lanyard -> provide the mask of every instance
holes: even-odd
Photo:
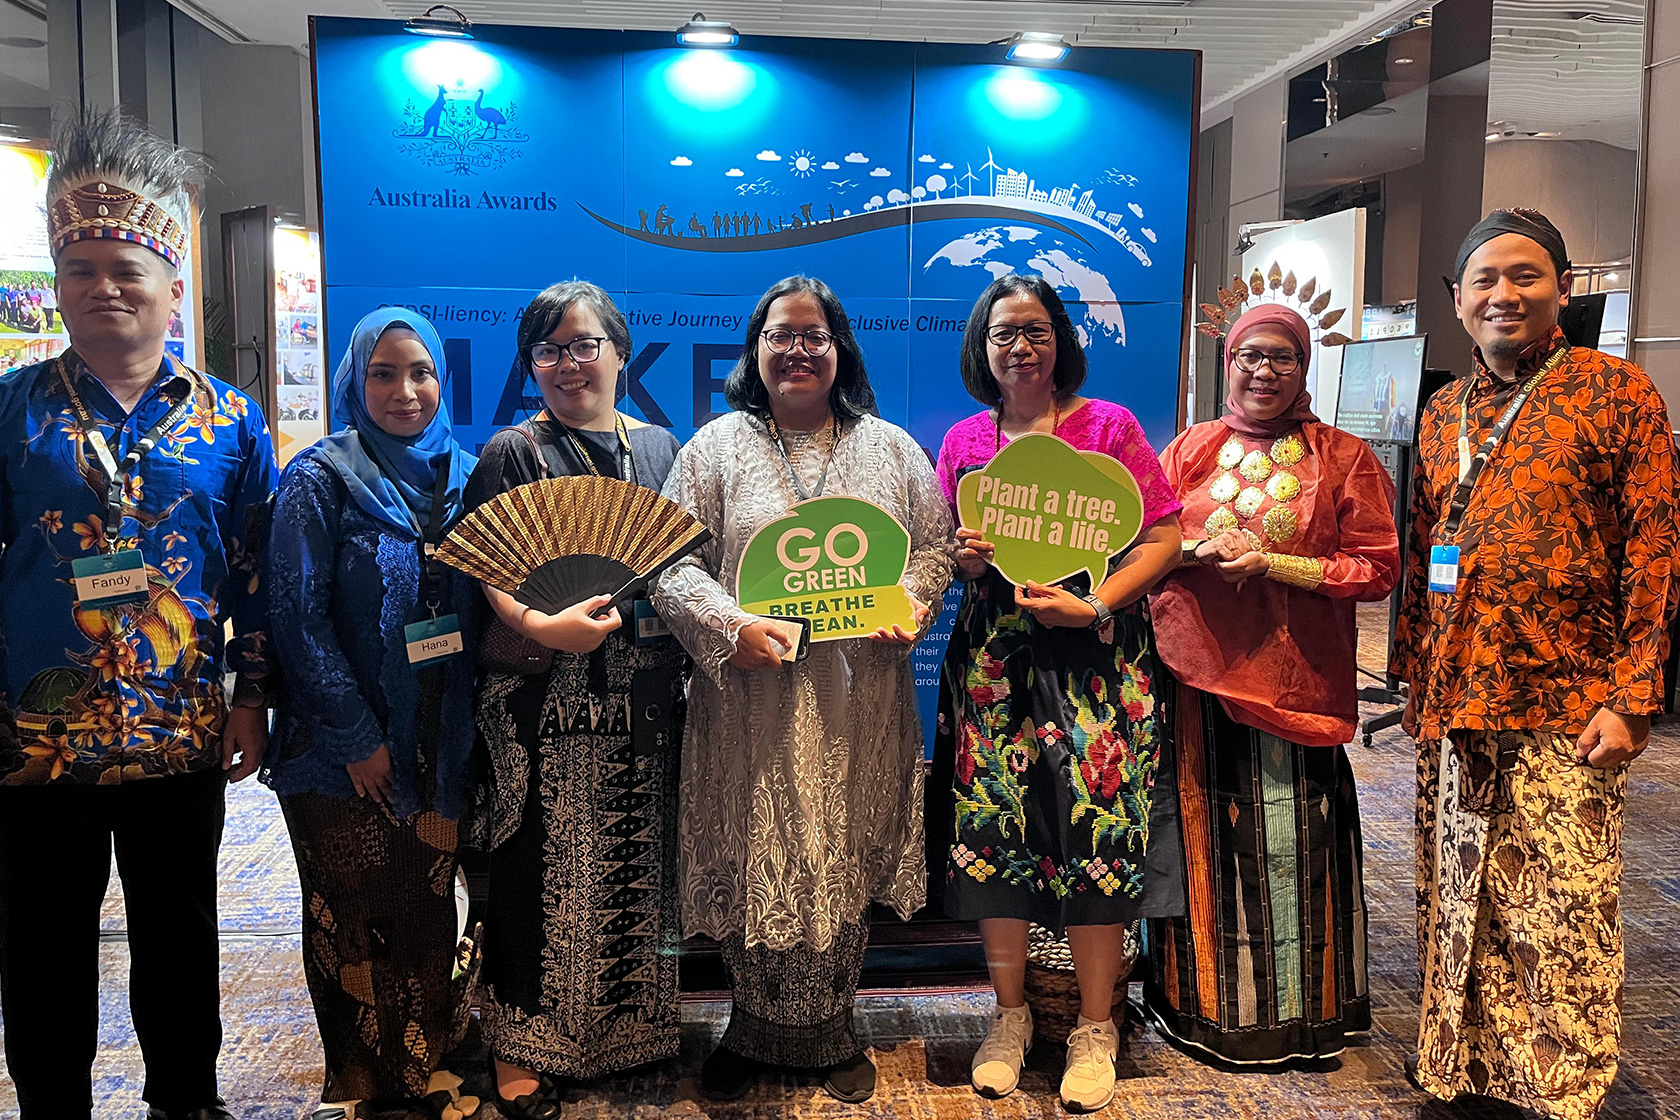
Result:
[[[637,483],[633,453],[623,417],[615,412],[615,430],[620,448],[619,465],[624,481]],[[587,448],[570,427],[555,419],[555,423],[560,427],[590,475],[600,478],[601,474]]]
[[[800,500],[807,501],[822,495],[826,485],[826,481],[842,432],[839,417],[833,417],[831,444],[814,491],[808,490],[798,476],[782,440],[779,427],[773,417],[767,414],[765,419],[772,441],[782,458],[792,484]]]
[[[442,595],[442,563],[436,558],[443,536],[443,524],[445,517],[447,492],[451,473],[450,456],[441,456],[439,462],[428,523],[423,529],[420,540],[422,568],[425,581],[426,603],[432,618],[436,618]]]
[[[135,442],[119,464],[103,434],[75,388],[64,362],[61,357],[58,361],[58,372],[70,399],[77,426],[87,444],[92,447],[106,479],[105,517],[101,533],[100,552],[108,551],[111,541],[120,534],[123,521],[122,502],[130,474],[166,431],[178,424],[190,407],[190,383],[185,376],[175,375],[163,388],[164,395],[174,403],[168,412]]]
[[[1539,382],[1559,365],[1568,353],[1568,346],[1557,349],[1545,363],[1517,391],[1473,455],[1470,450],[1468,404],[1474,382],[1467,383],[1460,401],[1458,443],[1460,469],[1458,482],[1454,490],[1445,524],[1448,534],[1456,534],[1474,487],[1485,465]]]

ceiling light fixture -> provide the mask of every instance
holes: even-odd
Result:
[[[435,4],[425,10],[422,15],[410,18],[404,24],[404,30],[409,33],[422,36],[441,38],[471,39],[471,21],[458,9],[446,4]],[[453,13],[453,17],[446,15],[436,15],[433,13]]]
[[[1054,64],[1063,60],[1071,49],[1062,35],[1057,33],[1022,31],[1005,41],[1008,47],[1006,58],[1010,61]]]
[[[1403,57],[1392,60],[1395,65],[1402,65],[1411,64],[1415,62],[1415,59],[1410,57]]]
[[[682,46],[719,48],[736,46],[740,37],[738,31],[727,21],[706,19],[702,13],[696,12],[692,19],[677,29],[677,40]]]

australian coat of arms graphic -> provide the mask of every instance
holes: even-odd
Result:
[[[486,89],[468,89],[465,82],[457,79],[452,89],[439,82],[430,101],[411,98],[404,107],[402,126],[392,131],[400,151],[426,164],[462,176],[497,170],[523,154],[521,146],[529,140],[529,134],[518,127],[518,106],[514,103],[486,104]]]

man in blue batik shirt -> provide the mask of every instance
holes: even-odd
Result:
[[[183,187],[193,168],[182,151],[115,114],[80,116],[60,132],[48,186],[49,232],[70,351],[0,378],[0,853],[0,998],[7,1061],[23,1119],[79,1120],[91,1116],[91,1073],[98,1023],[99,916],[114,847],[126,910],[132,1018],[146,1061],[145,1097],[153,1120],[223,1120],[231,1116],[216,1093],[215,1062],[221,1044],[215,875],[226,784],[254,773],[266,748],[269,662],[256,560],[263,517],[277,477],[270,435],[258,409],[244,394],[165,355],[166,324],[181,304],[189,214]]]

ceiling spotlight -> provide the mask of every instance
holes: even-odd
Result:
[[[1604,279],[1608,282],[1613,283],[1617,282],[1620,278],[1619,273],[1615,272],[1610,272],[1605,275]]]
[[[404,30],[409,33],[422,36],[443,38],[472,39],[471,22],[461,11],[447,4],[436,4],[426,9],[422,15],[410,18],[404,23]],[[451,16],[434,13],[453,13]]]
[[[1403,57],[1392,60],[1394,64],[1400,65],[1411,64],[1415,62],[1415,59],[1410,57]]]
[[[702,13],[696,12],[692,19],[677,29],[677,40],[682,46],[697,47],[729,47],[739,43],[739,33],[729,22],[721,20],[707,20]]]
[[[1500,138],[1501,134],[1497,132],[1493,132],[1486,135],[1485,139],[1488,141],[1493,141]]]
[[[1066,57],[1071,47],[1059,33],[1022,31],[1006,40],[1007,48],[1006,57],[1009,61],[1043,63],[1057,63]]]

